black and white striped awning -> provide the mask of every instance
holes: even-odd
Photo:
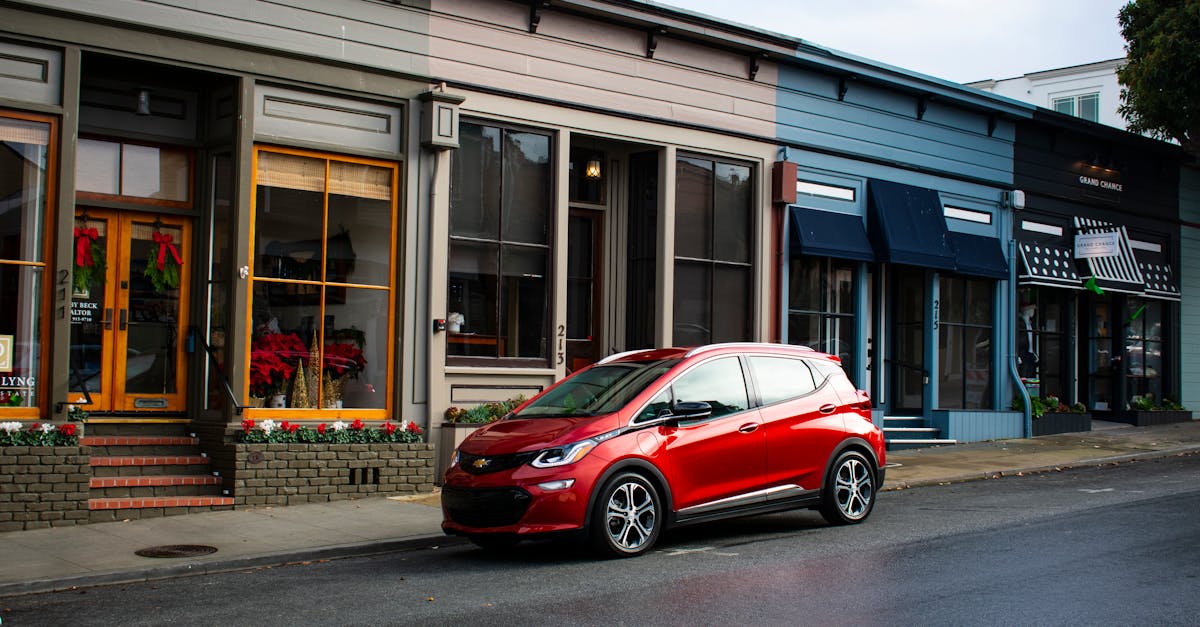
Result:
[[[1021,272],[1018,276],[1018,283],[1022,285],[1038,285],[1076,289],[1081,288],[1082,284],[1076,270],[1075,263],[1071,249],[1046,243],[1028,242],[1020,242],[1018,246],[1022,262]]]
[[[1177,301],[1181,300],[1180,284],[1170,263],[1165,260],[1161,252],[1135,250],[1135,254],[1138,260],[1140,270],[1145,280],[1145,297]]]
[[[1080,278],[1085,281],[1095,278],[1095,284],[1104,290],[1142,295],[1145,291],[1145,281],[1140,270],[1138,261],[1133,252],[1125,227],[1098,220],[1076,216],[1074,222],[1078,234],[1087,234],[1115,232],[1119,234],[1116,255],[1101,257],[1092,257],[1084,259],[1086,270],[1082,272]]]

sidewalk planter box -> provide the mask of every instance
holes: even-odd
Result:
[[[962,442],[970,442],[1024,437],[1024,418],[1022,412],[1004,411],[942,410],[934,410],[932,414],[931,425],[941,431],[941,437]]]
[[[1064,433],[1087,432],[1092,430],[1092,416],[1087,413],[1070,413],[1048,412],[1033,420],[1033,436],[1040,436]]]
[[[1184,410],[1119,410],[1110,412],[1108,419],[1117,422],[1138,426],[1146,426],[1186,422],[1192,420],[1192,412]]]
[[[89,485],[92,474],[90,463],[90,447],[74,446],[0,446],[0,532],[85,524],[89,523]]]
[[[304,443],[247,444],[238,443],[234,445],[233,494],[235,508],[324,502],[366,497],[411,495],[433,492],[434,446],[428,443],[378,443],[346,444]]]

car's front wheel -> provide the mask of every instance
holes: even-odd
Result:
[[[655,487],[643,477],[635,473],[621,473],[606,482],[597,499],[591,520],[592,546],[600,553],[607,556],[630,557],[642,554],[653,546],[659,535],[663,523],[661,500]]]
[[[876,494],[875,473],[871,464],[861,453],[854,451],[846,451],[837,458],[827,479],[819,511],[828,523],[836,525],[855,524],[866,519],[872,510]]]

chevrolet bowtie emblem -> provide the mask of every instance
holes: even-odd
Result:
[[[482,469],[488,466],[491,462],[491,460],[486,458],[479,458],[472,462],[473,467],[477,469]]]

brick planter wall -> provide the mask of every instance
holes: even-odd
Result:
[[[0,447],[0,532],[84,524],[89,522],[88,497],[91,474],[89,447],[18,447]]]
[[[236,507],[314,503],[374,496],[389,496],[428,493],[433,490],[435,448],[430,444],[375,443],[371,444],[234,444],[233,493]]]

